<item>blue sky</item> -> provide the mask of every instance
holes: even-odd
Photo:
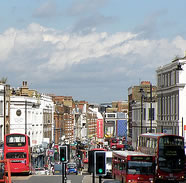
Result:
[[[177,55],[183,57],[186,49],[186,27],[185,14],[186,0],[158,0],[154,1],[144,0],[40,0],[8,0],[1,2],[0,11],[0,60],[1,64],[0,73],[0,77],[7,77],[9,84],[13,87],[17,87],[21,86],[23,80],[28,81],[29,87],[45,93],[53,93],[57,95],[62,95],[71,96],[76,100],[83,100],[100,103],[127,99],[128,90],[129,86],[138,85],[140,81],[147,80],[156,86],[156,69],[160,66],[169,63]]]

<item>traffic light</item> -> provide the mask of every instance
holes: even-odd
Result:
[[[83,157],[83,152],[80,150],[79,149],[77,154],[78,158],[82,159]]]
[[[100,174],[100,176],[102,175],[106,175],[106,153],[103,151],[95,151],[94,156],[94,164],[95,162],[94,170],[95,174],[99,176]]]
[[[66,163],[68,160],[68,151],[67,146],[59,146],[59,152],[60,160],[61,162]]]

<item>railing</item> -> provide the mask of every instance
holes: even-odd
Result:
[[[10,162],[7,158],[7,160],[0,160],[0,164],[7,164],[7,168],[8,170],[7,171],[9,172],[4,172],[4,170],[2,169],[0,169],[0,183],[11,183],[11,177],[10,166]]]

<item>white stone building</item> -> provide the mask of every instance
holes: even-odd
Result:
[[[185,131],[186,127],[186,114],[185,110],[186,96],[186,56],[182,58],[177,58],[170,63],[166,65],[160,67],[156,70],[157,74],[157,94],[158,104],[157,125],[158,129],[157,127],[158,132],[162,132],[170,134],[174,134],[186,137]]]
[[[31,146],[38,145],[42,144],[44,138],[46,138],[46,133],[50,134],[51,135],[47,137],[49,138],[53,138],[53,128],[54,122],[53,118],[54,106],[52,99],[52,98],[46,95],[41,95],[40,99],[39,100],[35,97],[17,96],[11,96],[10,99],[10,133],[23,133],[29,135],[31,140]],[[54,139],[50,139],[51,142]]]
[[[136,144],[138,136],[142,133],[146,133],[151,131],[151,124],[152,126],[152,132],[156,133],[157,124],[156,119],[157,121],[157,102],[152,102],[152,118],[151,120],[150,115],[151,103],[149,102],[143,101],[141,105],[141,102],[135,102],[132,106],[132,125],[133,123],[132,132],[132,145],[135,149],[136,148]]]

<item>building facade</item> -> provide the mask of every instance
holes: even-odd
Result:
[[[149,129],[151,125],[145,120],[149,121],[149,117],[146,118],[146,115],[152,115],[152,119],[151,117],[150,120],[151,124],[152,123],[154,129],[156,126],[155,118],[156,110],[156,103],[157,99],[156,94],[157,87],[152,85],[150,82],[151,81],[143,81],[137,86],[133,86],[129,88],[128,89],[128,136],[135,139],[137,139],[133,137],[139,135],[137,134],[132,134],[137,132],[135,131],[139,131],[141,135],[141,133],[148,131],[148,127]],[[145,125],[149,125],[149,126],[147,126]],[[141,124],[146,124],[144,125]]]
[[[132,108],[132,145],[135,149],[137,144],[136,144],[138,136],[143,133],[147,133],[149,132],[156,133],[157,131],[157,121],[156,123],[157,117],[157,102],[155,101],[151,103],[147,101],[143,101],[143,103],[139,102],[137,102],[133,103]],[[151,111],[152,109],[152,113],[151,115]]]
[[[51,97],[45,94],[41,94],[34,90],[30,90],[26,81],[23,81],[23,84],[21,88],[16,89],[16,90],[12,88],[11,91],[12,91],[10,97],[10,133],[21,133],[29,135],[31,140],[31,146],[36,146],[41,144],[45,141],[49,143],[52,143],[53,139],[54,117],[53,115],[54,111],[54,104]]]
[[[158,132],[162,132],[170,134],[174,134],[178,135],[185,136],[186,122],[185,104],[186,98],[186,57],[182,57],[184,58],[177,58],[170,63],[160,67],[156,70],[157,76],[157,94],[158,104],[157,125],[157,130]]]
[[[42,144],[44,138],[45,139],[49,139],[47,140],[50,144],[53,140],[53,113],[54,109],[53,108],[53,104],[52,99],[48,96],[42,95],[38,103],[38,99],[32,97],[18,96],[11,96],[10,99],[10,133],[21,133],[29,135],[31,140],[31,146],[38,145]]]

